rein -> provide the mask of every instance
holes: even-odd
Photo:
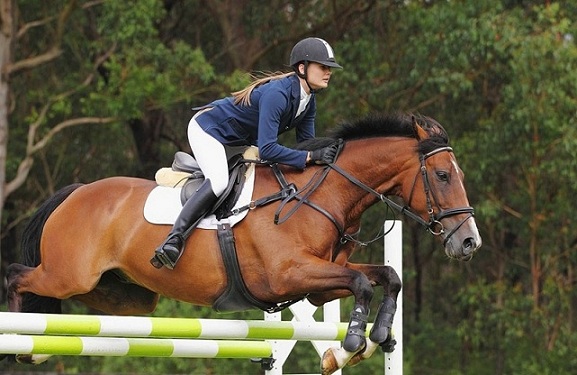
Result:
[[[420,171],[423,181],[429,218],[428,222],[423,219],[412,211],[411,212],[410,205],[415,188],[419,173],[415,177],[408,203],[403,207],[389,198],[373,189],[345,171],[334,163],[329,164],[330,167],[358,187],[377,197],[391,208],[409,217],[425,227],[430,233],[436,236],[444,234],[445,230],[443,224],[440,222],[443,218],[468,212],[468,216],[459,223],[447,236],[444,241],[444,245],[454,233],[470,218],[474,216],[474,209],[470,207],[455,208],[442,211],[442,209],[436,216],[433,209],[431,197],[434,198],[434,194],[431,190],[426,167],[426,160],[430,157],[440,152],[452,152],[452,148],[447,146],[438,148],[426,154],[422,154],[420,157],[421,166]],[[385,235],[385,234],[378,236],[375,240]]]
[[[281,200],[280,206],[275,213],[274,223],[278,225],[284,222],[301,206],[305,204],[321,213],[333,223],[339,232],[341,245],[350,241],[365,246],[385,236],[389,231],[378,234],[374,239],[364,242],[355,238],[360,230],[353,234],[345,233],[345,228],[326,210],[308,200],[309,196],[316,190],[325,179],[331,169],[343,176],[354,185],[375,196],[392,209],[424,226],[432,235],[437,236],[445,234],[445,228],[441,222],[443,218],[460,214],[468,214],[445,238],[443,244],[445,245],[452,235],[470,218],[474,216],[474,209],[470,207],[463,207],[444,210],[439,209],[439,213],[435,215],[432,202],[435,197],[430,184],[427,172],[426,161],[429,157],[441,152],[453,152],[452,148],[447,146],[438,148],[428,153],[420,155],[420,171],[416,174],[407,204],[401,205],[370,187],[334,163],[329,164],[319,170],[303,188],[297,189],[295,185],[287,182],[277,163],[269,164],[282,190],[275,194],[251,202],[247,205],[231,211],[232,214],[237,214],[244,210],[251,209],[277,201]],[[429,220],[425,220],[411,210],[410,206],[419,174],[422,176]],[[287,213],[281,217],[281,213],[287,203],[295,199],[299,202]],[[267,164],[269,163],[253,160],[242,160],[246,162]]]

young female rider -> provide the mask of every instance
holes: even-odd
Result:
[[[258,147],[260,159],[292,166],[304,170],[306,163],[327,164],[332,162],[336,154],[336,147],[331,146],[315,151],[294,150],[278,144],[278,135],[294,128],[296,132],[296,141],[300,142],[315,137],[314,123],[316,111],[315,91],[327,88],[332,73],[330,68],[342,68],[335,60],[333,50],[327,42],[319,38],[306,38],[297,43],[293,48],[290,57],[290,64],[294,72],[279,74],[255,80],[251,85],[227,98],[217,100],[203,107],[193,116],[188,126],[188,138],[195,157],[206,179],[191,198],[185,204],[165,242],[157,248],[151,262],[157,268],[164,266],[172,270],[181,255],[185,241],[192,228],[216,202],[228,185],[228,167],[224,146],[254,145]]]

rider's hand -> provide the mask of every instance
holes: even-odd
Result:
[[[310,162],[317,164],[328,164],[333,163],[338,151],[338,144],[334,144],[317,150],[310,151]]]

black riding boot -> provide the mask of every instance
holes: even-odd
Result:
[[[163,265],[170,269],[173,269],[181,255],[186,240],[192,231],[206,214],[209,209],[215,204],[218,198],[214,193],[211,186],[210,180],[206,179],[199,187],[193,196],[186,202],[177,218],[173,227],[164,243],[155,250],[155,255],[150,261],[153,266],[160,269]]]

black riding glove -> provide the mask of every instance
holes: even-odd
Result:
[[[338,151],[339,146],[338,144],[334,144],[329,146],[316,150],[310,152],[310,162],[321,165],[322,164],[328,164],[333,163]]]

